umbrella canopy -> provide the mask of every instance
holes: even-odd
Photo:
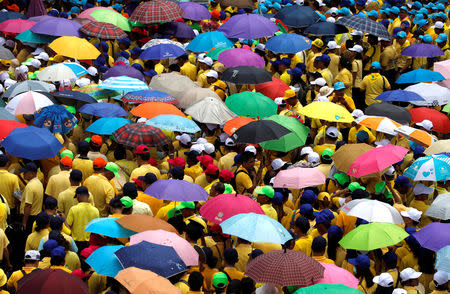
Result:
[[[180,48],[184,48],[183,44],[180,43],[180,42],[169,40],[171,39],[162,39],[154,38],[156,39],[152,39],[142,46],[141,49],[144,50],[152,46],[162,44],[173,44],[179,46]]]
[[[182,109],[186,109],[190,106],[196,102],[209,97],[210,98],[214,98],[220,100],[222,99],[212,90],[208,88],[204,88],[197,86],[195,86],[188,89],[181,98],[178,98],[178,107]]]
[[[140,103],[138,104],[149,102],[157,102],[172,103],[176,103],[178,102],[175,98],[168,94],[164,92],[153,90],[142,90],[138,91],[128,92],[123,98],[122,96],[122,101],[132,103]]]
[[[182,180],[168,179],[162,179],[164,180],[159,180],[150,185],[145,191],[144,193],[153,197],[164,200],[179,201],[205,201],[209,196],[207,192],[199,185]]]
[[[153,77],[149,85],[151,89],[163,92],[168,94],[172,96],[176,99],[181,103],[186,93],[186,89],[190,89],[197,86],[191,79],[186,76],[181,75],[176,73],[165,73],[163,74],[157,75]]]
[[[212,58],[214,60],[218,60],[220,53],[222,53],[224,51],[231,49],[231,47],[220,47],[218,48],[212,49],[212,50],[205,54],[205,56]]]
[[[317,281],[317,283],[328,284],[342,284],[355,290],[358,286],[359,281],[354,275],[347,270],[343,268],[337,266],[333,263],[320,263],[325,269],[323,278]],[[344,294],[349,292],[343,292]]]
[[[390,40],[391,36],[385,26],[381,23],[372,20],[366,17],[362,17],[357,15],[348,15],[350,16],[345,16],[336,21],[336,24],[340,24],[372,35]]]
[[[123,126],[127,124],[132,123],[132,121],[128,119],[116,117],[104,117],[106,118],[101,118],[93,122],[86,130],[86,131],[100,135],[110,135],[115,131]]]
[[[297,148],[304,145],[308,136],[309,132],[309,128],[300,122],[298,118],[294,117],[289,117],[278,115],[273,115],[264,119],[275,121],[290,130],[292,132],[277,140],[262,142],[260,144],[263,149],[269,150],[273,150],[283,152],[288,152],[293,149]]]
[[[436,155],[431,155],[423,157],[417,158],[403,174],[408,177],[414,181],[444,181],[450,179],[450,157],[442,154]]]
[[[438,270],[448,272],[450,272],[450,245],[447,246],[442,248],[437,252],[436,259],[435,269]]]
[[[417,101],[411,101],[412,104],[420,106],[435,106],[444,105],[450,102],[450,89],[440,86],[436,84],[424,83],[419,83],[405,88],[406,91],[410,91],[415,93],[421,96],[425,100]],[[432,76],[430,73],[428,76]]]
[[[53,40],[57,38],[58,37],[47,35],[33,33],[31,30],[25,30],[18,35],[17,34],[16,39],[22,42],[34,43],[41,44],[48,44],[52,42]]]
[[[405,56],[416,57],[436,57],[444,55],[444,53],[437,45],[420,43],[421,44],[414,44],[409,46],[402,50],[401,55]]]
[[[173,105],[162,102],[147,102],[142,104],[141,104],[131,110],[132,114],[138,117],[142,117],[150,119],[159,115],[175,115],[186,118],[185,114]]]
[[[441,153],[450,153],[450,139],[446,139],[448,140],[439,140],[431,144],[431,146],[426,149],[424,153],[427,155],[429,155]]]
[[[7,111],[14,115],[23,114],[33,114],[43,108],[47,106],[53,105],[53,102],[43,94],[37,92],[31,91],[26,92],[16,96],[12,99],[8,103],[5,108]]]
[[[104,99],[106,99],[120,95],[120,92],[105,89],[101,89],[97,87],[99,86],[95,84],[91,84],[77,89],[74,89],[74,91],[78,91],[87,94],[93,98],[97,100]]]
[[[338,149],[332,156],[335,165],[337,170],[347,173],[349,170],[351,165],[360,155],[364,154],[370,150],[375,148],[365,143],[359,143],[357,144],[346,144]]]
[[[116,251],[124,247],[123,245],[119,245],[115,246],[103,246],[97,249],[86,259],[86,263],[87,263],[94,269],[97,274],[106,276],[111,277],[115,277],[118,273],[123,267],[117,258],[114,254]]]
[[[87,104],[93,103],[97,103],[97,100],[96,100],[87,94],[82,93],[77,91],[66,90],[64,91],[57,92],[52,94],[55,99],[60,103],[68,106],[72,106],[78,109],[84,105]]]
[[[170,281],[148,270],[144,270],[134,267],[129,267],[122,270],[115,276],[115,279],[121,283],[130,293],[142,293],[165,294],[179,294],[180,290],[173,285]]]
[[[400,227],[391,223],[372,223],[368,224],[363,224],[354,229],[344,236],[339,243],[343,248],[368,251],[394,245],[398,243],[407,237],[408,237],[408,233]]]
[[[9,155],[11,155],[32,160],[36,160],[54,157],[60,150],[63,146],[61,144],[49,130],[35,127],[30,125],[29,127],[19,128],[13,130],[0,144],[5,148]]]
[[[226,99],[225,104],[228,108],[236,114],[240,116],[244,116],[254,118],[262,118],[277,114],[277,106],[274,101],[260,93],[245,91],[240,93],[234,94],[230,96]]]
[[[419,68],[421,69],[419,69],[413,70],[400,75],[400,76],[396,81],[397,84],[408,84],[426,82],[440,81],[445,80],[444,76],[438,72],[433,71]]]
[[[129,19],[131,21],[147,24],[154,23],[159,23],[166,22],[180,18],[182,18],[184,13],[180,6],[174,2],[163,0],[153,0],[155,1],[146,2],[142,3],[134,10]]]
[[[12,98],[20,94],[32,90],[30,91],[52,92],[56,90],[56,87],[52,84],[40,81],[31,80],[27,80],[17,83],[16,83],[8,88],[3,94],[2,98]]]
[[[437,140],[428,133],[428,132],[414,128],[407,126],[401,126],[397,128],[396,127],[395,131],[400,134],[406,137],[412,141],[425,147],[429,147],[432,143],[436,141]]]
[[[324,184],[326,179],[323,173],[319,170],[315,168],[304,168],[298,167],[296,168],[292,168],[285,170],[280,171],[276,176],[274,182],[274,187],[279,188],[300,189],[308,187],[316,186]]]
[[[227,134],[231,136],[237,129],[251,122],[254,122],[255,120],[251,118],[245,117],[236,117],[238,118],[234,118],[226,122],[223,129]]]
[[[434,71],[441,73],[446,79],[449,79],[450,77],[450,61],[446,60],[438,62],[435,62],[433,65]]]
[[[414,92],[398,89],[399,90],[385,91],[378,96],[375,100],[379,100],[388,102],[395,101],[403,102],[418,101],[424,101],[425,99],[423,98],[418,94]]]
[[[14,54],[8,49],[2,46],[0,46],[0,59],[9,60],[15,59],[16,58]]]
[[[96,37],[102,39],[121,39],[127,37],[127,35],[123,30],[116,26],[112,24],[104,22],[90,22],[83,25],[80,29],[80,31],[89,36]]]
[[[428,209],[425,213],[425,215],[426,215],[433,218],[443,220],[449,220],[450,218],[450,193],[446,193],[446,194],[437,195],[439,196],[433,201]]]
[[[248,263],[245,273],[256,282],[261,283],[269,283],[283,287],[291,285],[302,287],[308,286],[314,284],[324,276],[324,267],[318,262],[301,251],[283,250],[274,250],[257,257]]]
[[[98,87],[99,88],[104,89],[108,89],[110,90],[128,92],[140,90],[145,90],[149,89],[148,85],[144,82],[141,80],[123,75],[121,76],[115,76],[108,78],[101,83]]]
[[[132,147],[137,147],[138,145],[157,146],[155,147],[167,145],[171,142],[170,141],[161,130],[144,124],[138,123],[126,124],[112,133],[117,142],[124,145]]]
[[[105,9],[101,8],[102,9],[96,9],[91,12],[90,13],[90,17],[91,17],[99,22],[108,23],[113,25],[125,31],[126,31],[130,32],[132,28],[131,25],[126,17],[114,10]]]
[[[269,39],[266,44],[266,49],[271,51],[275,53],[287,53],[294,54],[301,51],[309,49],[311,46],[311,40],[303,36],[293,33],[287,33],[283,34],[277,35]]]
[[[304,32],[305,34],[321,36],[332,36],[340,34],[348,33],[348,29],[343,25],[325,21],[327,22],[321,22],[315,23],[307,27]]]
[[[284,95],[285,91],[290,89],[290,87],[284,83],[284,82],[277,78],[273,77],[272,81],[256,85],[255,86],[255,91],[260,93],[274,100],[276,98],[285,96]]]
[[[78,121],[79,120],[62,105],[52,105],[44,108],[39,112],[35,113],[35,119],[33,123],[37,126],[41,128],[45,128],[54,133],[60,133],[65,134],[72,130]]]
[[[225,47],[231,47],[235,44],[227,38],[222,32],[218,31],[211,31],[209,32],[202,33],[198,35],[187,45],[186,50],[194,52],[205,52],[209,51],[214,48]]]
[[[193,39],[196,35],[194,31],[190,26],[185,23],[181,22],[172,21],[164,24],[160,26],[161,32],[161,33],[166,35],[173,36],[179,38]]]
[[[120,218],[117,218],[116,221],[121,225],[126,228],[139,233],[151,230],[164,230],[169,232],[178,233],[178,231],[170,224],[163,220],[156,218],[152,216],[139,214],[133,214],[129,215],[126,215]]]
[[[402,123],[409,123],[411,120],[411,114],[405,108],[394,105],[387,103],[374,103],[366,108],[365,113],[366,115],[387,117],[397,122]]]
[[[421,122],[424,120],[430,120],[433,124],[433,131],[441,132],[445,134],[450,132],[450,119],[444,114],[434,109],[429,108],[425,107],[419,107],[417,108],[413,108],[409,110],[411,116],[411,120],[416,123]]]
[[[12,19],[26,19],[27,17],[23,14],[17,12],[11,11],[0,12],[0,22],[7,21],[5,20]]]
[[[360,291],[342,284],[329,284],[321,283],[315,285],[303,288],[298,289],[295,293],[296,294],[308,294],[323,293],[344,294],[362,294],[364,293]]]
[[[398,224],[404,224],[403,218],[398,211],[392,206],[386,203],[377,200],[361,199],[356,199],[358,200],[353,200],[345,204],[341,209],[345,213],[350,216],[354,216],[365,220],[369,222],[389,223]]]
[[[0,31],[3,32],[10,33],[14,33],[18,34],[24,31],[29,29],[35,25],[35,23],[31,21],[27,20],[19,19],[9,19],[11,20],[7,20],[0,23]]]
[[[185,133],[196,133],[202,131],[195,122],[187,118],[176,115],[159,115],[147,120],[145,124],[149,125],[153,127],[168,131],[173,131]]]
[[[87,73],[86,69],[80,65],[73,63],[57,63],[47,67],[37,73],[37,78],[41,81],[50,81],[55,82],[63,80],[77,79],[79,77]]]
[[[253,8],[253,4],[252,0],[220,0],[219,2],[222,7],[226,7],[231,6],[241,8]]]
[[[450,103],[446,105],[442,108],[442,112],[450,113]]]
[[[398,123],[386,117],[374,116],[367,116],[365,115],[355,119],[355,122],[361,125],[365,126],[374,130],[378,132],[380,132],[395,136],[397,135],[396,128],[402,126]]]
[[[179,3],[179,5],[184,12],[183,19],[188,19],[196,21],[206,20],[211,18],[211,15],[206,7],[196,2],[183,2]]]
[[[185,50],[176,45],[170,44],[158,44],[160,45],[155,45],[150,47],[146,49],[140,54],[139,58],[144,59],[156,60],[172,58],[176,58],[182,55],[186,54]]]
[[[53,50],[58,54],[69,57],[81,60],[91,60],[95,59],[100,55],[100,51],[93,45],[83,38],[79,38],[76,36],[65,36],[54,40],[49,46]]]
[[[218,61],[227,67],[248,66],[253,66],[261,68],[264,68],[265,62],[263,58],[259,55],[248,49],[235,48],[233,49],[227,50],[219,54]]]
[[[131,66],[118,64],[110,68],[104,73],[103,78],[104,80],[114,77],[119,77],[124,76],[142,81],[145,81],[145,78],[142,72],[138,70]],[[140,83],[139,83],[142,87],[144,86]]]
[[[17,128],[22,128],[27,127],[27,125],[14,120],[0,120],[0,123],[2,127],[0,129],[0,140],[2,140],[10,134],[11,132],[12,131]]]
[[[345,107],[339,105],[332,102],[324,101],[317,101],[307,105],[300,110],[301,114],[308,116],[308,117],[325,120],[332,122],[341,122],[346,123],[351,122],[355,119]]]
[[[30,29],[33,33],[42,34],[54,36],[68,36],[81,37],[79,30],[82,26],[80,24],[71,20],[63,18],[48,18],[37,23]],[[83,40],[87,42],[84,38]],[[72,56],[67,56],[70,57]]]
[[[450,236],[449,232],[450,227],[450,223],[444,223],[434,222],[427,225],[417,232],[413,234],[413,235],[420,244],[421,246],[436,252],[442,248],[450,244]]]
[[[292,6],[285,6],[279,11],[275,14],[274,18],[281,20],[283,24],[284,24],[290,27],[297,28],[304,28],[309,26],[317,22],[320,18],[318,14],[309,6],[294,5]]]
[[[254,85],[268,82],[273,80],[271,74],[264,69],[251,66],[239,66],[237,67],[229,68],[224,71],[221,78],[224,81],[236,84],[237,85],[249,84]]]
[[[110,103],[97,103],[93,104],[86,104],[81,107],[78,111],[81,113],[84,113],[99,117],[128,117],[128,113],[122,108],[119,105]]]
[[[77,18],[88,19],[92,21],[96,21],[96,19],[91,16],[91,13],[96,10],[104,10],[102,9],[113,11],[115,10],[109,7],[105,7],[99,6],[97,7],[89,8],[84,10],[79,14]]]
[[[2,107],[0,107],[0,118],[1,120],[5,120],[10,121],[10,120],[19,121],[17,117],[16,116],[12,114],[4,108]]]
[[[106,217],[104,218],[99,218],[91,220],[86,226],[85,231],[87,232],[94,233],[114,238],[127,238],[137,233],[122,227],[119,223],[115,222],[116,218],[112,217]]]
[[[44,269],[31,272],[18,281],[17,288],[17,293],[23,294],[28,293],[45,294],[43,293],[52,294],[64,293],[69,294],[88,294],[88,286],[83,280],[61,269],[52,269]]]
[[[272,120],[260,120],[253,122],[249,123],[241,127],[234,132],[232,139],[236,142],[255,144],[268,141],[277,140],[292,132],[285,127],[278,123]]]
[[[186,114],[191,116],[194,120],[203,123],[218,124],[220,125],[233,118],[237,116],[233,112],[229,110],[227,106],[219,99],[211,97],[207,97],[194,103],[188,107],[185,111]]]
[[[224,33],[225,36],[229,38],[236,38],[255,39],[265,37],[273,36],[276,31],[278,31],[278,26],[273,22],[269,19],[259,14],[254,14],[245,13],[241,14],[237,14],[233,16],[223,24],[219,28],[218,30]]]
[[[29,21],[32,21],[36,23],[46,19],[53,18],[53,16],[48,15],[44,14],[44,15],[33,16],[28,18]]]

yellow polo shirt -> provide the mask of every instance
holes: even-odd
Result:
[[[366,92],[365,95],[365,101],[366,105],[371,105],[375,103],[379,103],[382,102],[374,99],[386,90],[390,90],[391,86],[387,78],[378,73],[373,73],[365,76],[362,81],[360,87],[361,90]]]
[[[66,170],[63,170],[57,174],[50,177],[48,181],[45,193],[46,194],[55,198],[58,199],[59,194],[63,191],[70,187],[70,181],[69,179],[70,175],[70,171]]]
[[[340,71],[339,72],[334,79],[334,82],[343,82],[346,87],[345,91],[345,95],[352,97],[353,76],[354,75],[347,69],[345,68]]]
[[[77,199],[78,198],[74,198],[76,189],[79,187],[77,186],[71,186],[59,194],[58,199],[58,207],[59,211],[63,212],[66,218],[68,214],[71,207],[74,206],[79,203]],[[92,194],[89,191],[89,197],[88,201],[93,205],[94,205],[93,198]]]
[[[242,194],[253,186],[253,182],[249,175],[247,170],[243,167],[241,166],[236,172],[236,187],[237,193]]]
[[[22,201],[20,207],[20,213],[24,215],[24,210],[25,204],[31,204],[31,210],[30,215],[36,215],[42,211],[43,198],[44,190],[43,186],[39,179],[36,177],[29,181],[24,190],[22,194]]]
[[[12,289],[13,288],[17,290],[17,285],[19,280],[22,279],[23,275],[22,271],[20,270],[18,270],[13,272],[8,280],[7,284],[8,288]],[[31,272],[37,268],[34,267],[22,267],[22,270],[27,274],[31,273]]]
[[[15,208],[15,201],[14,192],[18,190],[19,190],[19,180],[18,176],[5,170],[0,170],[0,194],[4,196],[10,208]]]
[[[155,167],[149,164],[144,164],[137,168],[132,171],[130,177],[130,181],[132,181],[132,179],[136,179],[140,176],[144,176],[148,173],[153,173],[157,177],[158,181],[161,177],[160,171]]]
[[[4,249],[6,249],[10,242],[5,234],[3,229],[0,229],[0,260],[3,260]]]
[[[108,217],[107,206],[112,198],[113,199],[115,196],[114,188],[107,179],[107,178],[100,174],[95,174],[86,179],[83,186],[86,186],[91,193],[92,193],[95,207],[98,209],[101,217]]]
[[[92,220],[99,217],[99,213],[98,209],[93,206],[91,203],[82,202],[70,208],[68,215],[66,220],[72,230],[72,236],[75,241],[89,241],[90,233],[85,231],[86,225]]]
[[[180,68],[180,73],[188,77],[193,81],[196,81],[197,75],[197,67],[189,62],[187,62],[182,66]]]
[[[271,204],[263,204],[265,205],[261,205],[261,207],[265,214],[271,218],[277,221],[278,221],[278,216],[276,211]]]
[[[76,158],[73,160],[72,169],[77,169],[81,171],[83,176],[83,181],[85,180],[94,173],[93,167],[93,163],[90,159]]]
[[[136,199],[149,205],[150,209],[151,209],[154,216],[156,216],[161,207],[165,206],[164,205],[164,201],[148,195],[143,193],[142,191],[138,191],[138,195]]]
[[[295,241],[295,245],[293,249],[293,250],[305,252],[304,253],[309,256],[311,255],[311,248],[313,239],[310,235],[306,235],[301,237]]]
[[[186,173],[184,174],[189,176],[195,181],[196,178],[201,175],[203,170],[200,166],[201,165],[197,164],[190,167],[185,167],[184,172]]]
[[[32,250],[38,250],[41,239],[49,234],[50,230],[51,229],[47,228],[45,229],[40,230],[42,231],[36,232],[36,231],[30,234],[27,238],[26,242],[25,251]]]

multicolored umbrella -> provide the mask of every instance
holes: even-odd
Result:
[[[35,113],[35,117],[34,124],[41,128],[45,128],[54,133],[60,133],[65,134],[74,128],[78,121],[78,119],[68,111],[64,106],[58,105],[53,105],[45,107],[40,111]]]
[[[238,118],[234,118],[226,122],[223,129],[227,134],[231,136],[236,130],[245,125],[251,122],[253,122],[256,120],[248,117],[236,117]]]
[[[437,84],[431,83],[419,83],[405,88],[406,92],[407,91],[413,92],[421,96],[425,100],[417,101],[411,101],[412,104],[420,106],[437,106],[444,105],[450,102],[450,89],[441,86]],[[433,76],[429,72],[426,76],[428,77]],[[435,74],[437,72],[431,72]]]
[[[227,67],[248,66],[252,66],[262,68],[265,66],[265,62],[263,58],[249,49],[234,48],[220,53],[219,56],[218,61]]]
[[[133,123],[131,124],[127,124],[113,132],[113,135],[117,142],[124,145],[132,147],[137,147],[138,145],[157,146],[162,146],[170,144],[170,141],[161,130],[144,124]]]
[[[114,76],[116,77],[112,77],[108,78],[98,85],[98,88],[111,90],[118,91],[128,92],[140,90],[147,90],[149,89],[148,85],[144,82],[140,80],[126,76]]]
[[[103,9],[96,9],[92,11],[89,15],[95,20],[100,22],[107,23],[111,24],[125,31],[126,31],[130,32],[132,28],[130,23],[129,23],[128,19],[116,11],[114,10],[105,9],[101,8]]]
[[[317,281],[318,284],[335,284],[333,285],[341,284],[354,289],[355,290],[358,286],[359,281],[354,275],[347,270],[338,266],[333,263],[320,263],[325,269],[323,278]],[[349,292],[343,292],[344,294]]]
[[[277,140],[290,133],[291,131],[277,122],[270,120],[259,120],[247,124],[241,127],[235,131],[231,137],[235,142],[254,144],[259,144],[262,142]]]
[[[130,103],[138,103],[140,104],[148,102],[157,102],[172,103],[176,103],[178,102],[175,98],[168,94],[160,91],[152,90],[142,90],[138,91],[129,92],[124,96],[122,97],[122,101]]]
[[[84,38],[79,38],[76,36],[65,36],[54,40],[49,46],[53,50],[58,54],[72,58],[80,60],[92,60],[97,58],[100,54],[96,47],[90,43]]]
[[[207,192],[199,185],[182,180],[170,179],[163,179],[155,182],[148,187],[144,192],[146,194],[156,198],[164,200],[177,201],[205,201],[209,196]]]
[[[54,36],[68,36],[81,37],[79,30],[82,26],[80,24],[71,20],[63,18],[58,18],[54,17],[54,18],[45,19],[36,24],[30,29],[33,33],[49,35]],[[67,56],[70,57],[72,56]]]
[[[103,218],[97,218],[90,221],[86,226],[85,231],[88,232],[102,235],[114,238],[127,238],[137,233],[122,227],[119,223],[115,222],[116,218],[112,217],[105,217]]]
[[[94,84],[92,84],[76,89],[74,89],[74,91],[78,91],[87,94],[97,100],[104,99],[106,99],[120,95],[120,92],[114,91],[111,90],[98,88],[98,85]]]
[[[443,220],[445,221],[450,219],[450,193],[444,193],[446,194],[441,194],[436,198],[434,200],[431,204],[427,211],[425,212],[425,216],[426,215],[433,218]]]
[[[349,202],[344,205],[341,209],[345,213],[350,216],[354,216],[365,220],[368,222],[391,223],[404,225],[403,219],[399,212],[392,206],[386,203],[377,200],[361,199],[357,199]]]
[[[142,117],[150,119],[159,115],[176,115],[186,118],[185,114],[176,107],[174,105],[162,102],[148,102],[141,104],[131,110],[132,114],[138,117]]]
[[[147,120],[145,124],[167,131],[173,131],[185,133],[196,133],[202,131],[195,122],[190,119],[176,115],[159,115],[151,119]]]
[[[409,46],[402,50],[401,55],[405,56],[416,57],[436,57],[444,55],[444,53],[437,45],[420,43],[421,44],[413,44]]]
[[[411,114],[405,108],[388,103],[374,103],[366,108],[365,113],[366,115],[377,116],[387,117],[397,122],[402,123],[409,123],[411,120]]]
[[[395,129],[397,133],[402,135],[406,137],[412,141],[425,147],[429,147],[432,143],[436,141],[437,140],[433,137],[427,132],[422,130],[407,126],[401,126]]]
[[[411,116],[411,120],[416,123],[420,123],[424,120],[430,120],[433,124],[433,131],[441,132],[445,134],[450,132],[450,119],[445,114],[433,109],[425,107],[420,107],[416,108],[413,108],[409,110]]]
[[[10,134],[14,129],[18,128],[22,128],[27,127],[27,125],[14,120],[0,120],[0,125],[1,123],[2,128],[0,128],[0,140],[2,140]]]
[[[178,231],[171,225],[167,222],[163,220],[156,218],[152,216],[140,214],[133,214],[129,215],[124,215],[123,217],[116,219],[119,224],[126,228],[139,233],[151,230],[163,230],[174,233],[178,234]]]
[[[414,92],[398,89],[397,90],[387,91],[385,91],[375,98],[375,100],[386,101],[386,102],[397,101],[401,102],[420,101],[424,101],[425,99],[423,98],[418,94]]]
[[[335,23],[324,21],[326,22],[321,22],[315,23],[309,26],[305,29],[304,33],[308,35],[325,36],[333,36],[346,33],[348,32],[348,29],[343,25]]]
[[[226,99],[225,104],[228,108],[236,114],[240,116],[244,116],[254,118],[262,118],[267,117],[273,115],[277,113],[277,106],[274,101],[260,93],[245,91],[240,93],[234,94],[230,96]]]
[[[332,156],[335,165],[338,171],[341,171],[346,173],[349,171],[350,167],[355,160],[361,155],[365,153],[374,148],[374,147],[364,143],[360,143],[356,144],[346,144],[338,149]]]
[[[64,80],[76,79],[85,74],[87,74],[87,70],[84,67],[77,63],[63,62],[65,63],[57,63],[47,67],[43,69],[37,74],[37,78],[42,81],[50,81],[54,82]]]
[[[86,259],[86,263],[87,263],[94,269],[97,274],[102,275],[109,277],[115,277],[123,268],[116,256],[113,254],[118,250],[124,247],[123,245],[118,245],[116,246],[103,246],[97,249]]]
[[[434,223],[429,224],[425,226],[417,232],[413,234],[413,235],[420,244],[421,246],[436,252],[442,248],[448,246],[450,243],[450,234],[448,233],[450,229],[450,223],[432,222]]]
[[[390,119],[391,118],[376,116],[367,116],[365,115],[355,119],[355,123],[365,126],[374,130],[378,132],[380,132],[395,136],[398,133],[394,130],[402,125],[398,123]]]
[[[180,43],[176,41],[173,41],[169,39],[162,39],[154,38],[156,39],[152,39],[142,46],[141,49],[144,50],[152,46],[158,45],[161,44],[173,44],[179,46],[180,48],[184,48],[183,44]]]
[[[33,22],[28,20],[20,19],[9,19],[11,20],[7,20],[0,23],[0,31],[3,32],[10,33],[14,33],[18,34],[29,29],[35,25],[36,23]]]
[[[186,114],[191,116],[194,120],[203,123],[218,124],[220,125],[233,118],[237,116],[233,112],[229,110],[227,106],[223,103],[221,99],[210,97],[206,97],[190,105],[185,111]]]
[[[318,14],[309,6],[295,5],[290,6],[285,6],[279,11],[275,14],[274,18],[281,20],[283,24],[290,27],[297,28],[304,28],[309,26],[317,22],[320,18]]]
[[[292,132],[277,140],[262,142],[260,144],[263,149],[269,150],[273,150],[283,152],[289,152],[289,151],[304,145],[308,136],[309,132],[309,128],[300,122],[298,118],[294,117],[290,117],[278,115],[273,115],[264,119],[267,120],[272,120],[280,124],[290,130]]]
[[[313,118],[325,120],[332,122],[341,122],[346,123],[353,122],[354,119],[350,112],[344,107],[335,103],[326,101],[317,101],[307,105],[300,110],[301,114]]]
[[[237,66],[239,67],[234,67],[226,69],[222,74],[221,80],[239,85],[243,85],[246,84],[251,85],[255,85],[265,83],[273,80],[271,74],[267,71],[265,69],[251,66]]]
[[[260,93],[272,99],[273,100],[279,97],[283,97],[285,92],[285,91],[290,89],[291,88],[287,85],[281,80],[277,78],[273,77],[272,81],[256,85],[255,86],[255,91]]]
[[[116,104],[108,103],[95,103],[90,104],[86,104],[81,107],[78,111],[81,113],[84,113],[99,117],[128,117],[128,114],[123,108]]]
[[[212,49],[212,50],[205,54],[205,56],[212,58],[214,60],[218,60],[220,53],[222,53],[224,51],[231,49],[231,47],[220,47],[218,48]]]
[[[48,44],[55,40],[58,37],[47,35],[34,33],[30,30],[25,30],[16,36],[16,39],[23,42],[33,43],[42,44]]]
[[[55,104],[46,96],[38,92],[31,91],[27,91],[27,92],[19,94],[9,101],[5,108],[9,112],[14,115],[23,114],[33,114],[43,108]]]
[[[179,294],[180,290],[176,287],[167,279],[160,276],[153,272],[148,270],[144,270],[134,267],[129,267],[122,270],[115,276],[115,279],[121,283],[130,293],[156,293],[158,292],[168,294]]]
[[[112,24],[103,22],[90,22],[80,27],[80,31],[89,36],[96,37],[102,39],[121,39],[127,37],[127,35],[123,30],[116,26]]]
[[[233,16],[220,26],[218,30],[222,32],[226,37],[231,38],[235,38],[254,39],[273,36],[276,31],[278,31],[278,26],[273,22],[269,19],[259,14],[254,14],[245,13],[241,14],[237,14]]]
[[[44,294],[42,293],[53,294],[63,293],[70,294],[88,294],[88,286],[83,280],[61,269],[48,268],[31,272],[19,280],[17,286],[17,293],[29,293]]]
[[[301,288],[297,290],[294,294],[310,294],[323,293],[344,294],[363,294],[363,292],[351,287],[349,287],[345,285],[340,283],[338,284],[330,284],[320,283],[312,286]]]
[[[146,24],[167,22],[173,20],[183,17],[184,12],[178,4],[174,2],[163,0],[153,0],[155,1],[146,2],[142,3],[134,10],[129,19],[131,21]]]
[[[444,76],[438,72],[433,71],[419,68],[420,69],[413,70],[400,75],[398,79],[395,82],[398,84],[408,84],[426,82],[441,81],[445,80]],[[410,91],[412,90],[408,90],[406,91]]]
[[[186,54],[186,51],[179,47],[179,46],[171,44],[158,44],[160,45],[155,45],[150,47],[146,49],[140,54],[139,58],[146,60],[147,59],[152,60],[156,60],[172,58],[176,58],[182,55]]]
[[[443,155],[439,154],[437,155],[431,155],[419,158],[414,161],[411,165],[403,174],[408,177],[414,181],[444,181],[450,179],[450,157]]]
[[[205,52],[209,51],[214,48],[231,47],[235,44],[227,38],[222,32],[218,31],[211,31],[209,32],[202,33],[198,35],[187,45],[186,50],[188,50],[196,53],[199,52]]]
[[[5,98],[12,98],[22,93],[29,91],[52,92],[56,90],[56,89],[55,85],[48,83],[40,81],[31,80],[27,80],[25,81],[19,82],[7,88],[2,97]]]
[[[304,168],[299,167],[295,168],[292,168],[285,170],[280,171],[276,176],[274,180],[274,187],[278,188],[299,189],[316,186],[324,184],[326,179],[323,173],[319,170],[315,168]]]
[[[183,17],[184,19],[188,19],[196,21],[206,20],[211,18],[211,15],[206,7],[196,2],[183,2],[179,3],[179,7],[180,6],[184,13]]]
[[[311,46],[311,40],[303,36],[293,33],[288,33],[284,34],[281,34],[273,37],[268,40],[265,48],[275,53],[287,53],[294,54],[301,51],[309,49]]]
[[[143,73],[139,70],[131,66],[127,65],[117,64],[108,69],[104,74],[103,77],[104,80],[114,77],[122,77],[124,76],[135,79],[145,82],[145,78]]]
[[[344,236],[339,243],[344,249],[350,249],[367,251],[395,245],[410,235],[405,230],[397,225],[390,223],[371,223],[369,224],[363,224],[354,229]]]
[[[339,18],[336,22],[336,24],[340,24],[372,35],[390,40],[391,37],[386,27],[381,23],[372,20],[366,17],[362,17],[357,15],[350,15]]]

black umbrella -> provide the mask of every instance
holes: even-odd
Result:
[[[279,11],[279,12],[275,14],[275,18],[280,20],[286,25],[290,27],[298,28],[302,28],[307,27],[316,22],[320,19],[319,15],[309,6],[304,6],[294,5],[292,6],[286,6]]]
[[[78,91],[64,90],[66,91],[62,91],[54,93],[53,94],[54,98],[61,104],[62,104],[75,107],[77,109],[81,107],[86,104],[95,103],[99,102],[87,94]]]
[[[402,107],[398,106],[388,103],[375,103],[366,108],[365,113],[367,115],[378,116],[382,116],[387,117],[400,123],[407,123],[411,122],[411,115],[409,111]]]
[[[376,22],[368,18],[355,15],[348,15],[350,16],[341,17],[335,24],[340,24],[372,35],[390,40],[391,37],[388,31],[384,25],[378,22]]]
[[[264,142],[273,140],[277,140],[286,135],[292,132],[291,131],[278,123],[274,121],[270,120],[258,120],[245,125],[236,130],[232,136],[232,138],[235,142],[242,143],[258,144]]]
[[[272,77],[270,73],[264,69],[251,66],[241,66],[229,68],[223,72],[221,80],[239,85],[250,84],[254,85],[255,84],[259,84],[272,81]]]
[[[339,24],[328,22],[319,22],[311,25],[305,29],[304,33],[307,34],[321,36],[329,36],[346,33],[348,32],[348,29],[344,26]]]

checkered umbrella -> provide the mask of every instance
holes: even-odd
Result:
[[[157,146],[161,146],[166,145],[170,143],[170,141],[164,134],[161,130],[151,126],[145,124],[137,123],[127,124],[113,132],[113,135],[117,142],[124,145],[133,147],[137,147],[138,145]]]
[[[369,34],[374,35],[378,37],[387,39],[391,39],[390,35],[386,28],[380,23],[374,21],[368,18],[363,17],[355,15],[351,15],[340,18],[335,24],[340,24]]]
[[[315,283],[324,276],[324,267],[318,262],[301,251],[284,250],[274,250],[257,257],[248,263],[245,274],[254,280],[259,283],[269,283],[283,287],[291,285],[302,287],[313,285]]]
[[[103,39],[121,39],[127,37],[127,34],[121,29],[113,24],[101,22],[89,22],[81,27],[80,30],[82,32],[89,36],[97,37]]]
[[[164,0],[152,0],[154,1],[145,2],[139,5],[134,11],[130,17],[130,21],[147,24],[150,23],[157,23],[166,22],[177,19],[182,17],[184,13],[181,7],[176,3]]]

